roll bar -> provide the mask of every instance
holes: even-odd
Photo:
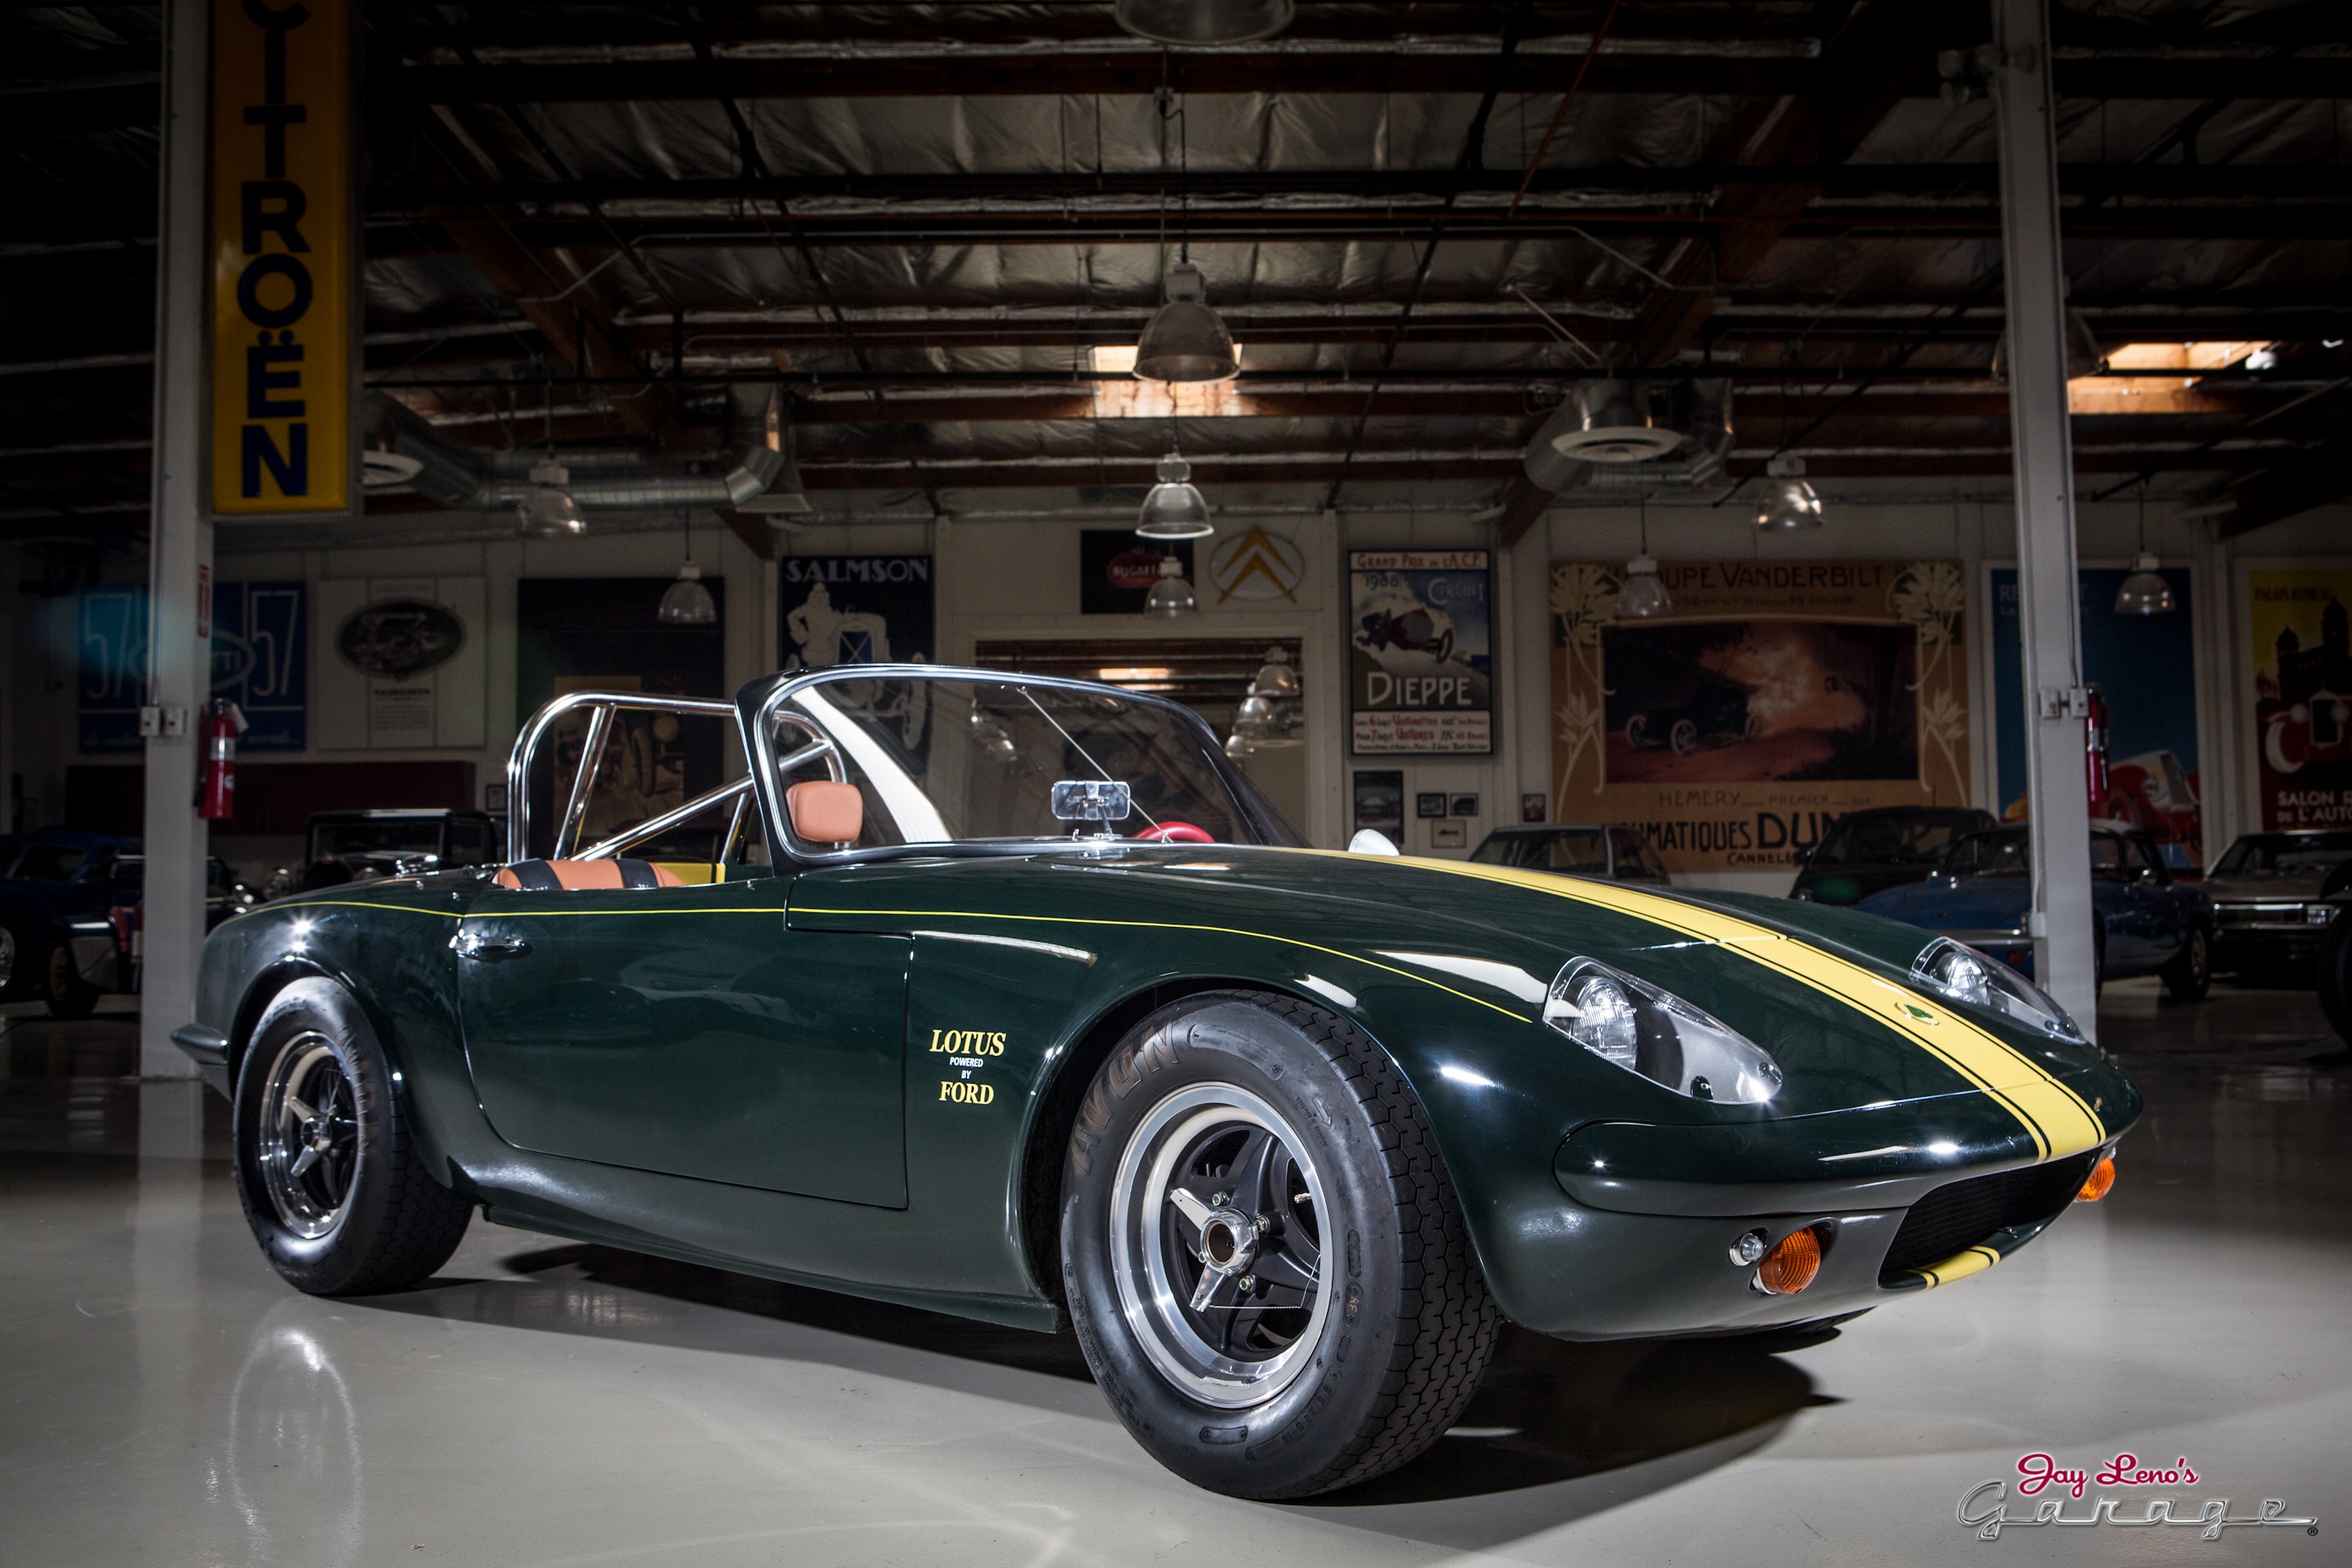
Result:
[[[551,858],[602,858],[691,818],[720,801],[741,795],[751,787],[749,777],[720,787],[575,857],[566,853],[575,847],[615,715],[624,710],[733,718],[737,710],[731,702],[641,693],[581,692],[556,698],[540,710],[517,737],[507,767],[508,807],[507,860],[510,863],[528,858],[530,829],[529,776],[539,746],[563,716],[583,709],[590,712],[582,764],[564,808]],[[731,828],[740,831],[740,813]]]

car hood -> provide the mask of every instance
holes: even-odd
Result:
[[[2242,872],[2222,877],[2208,877],[2202,883],[2203,889],[2214,902],[2306,900],[2319,898],[2330,871],[2326,868],[2300,868],[2289,870]]]
[[[1105,927],[1142,931],[1155,982],[1204,971],[1213,952],[1261,954],[1264,973],[1335,973],[1325,954],[1368,965],[1373,984],[1432,986],[1523,1021],[1531,1043],[1556,1043],[1540,1021],[1544,992],[1565,962],[1584,955],[1621,968],[1707,1012],[1771,1052],[1788,1077],[1769,1114],[1790,1116],[1974,1091],[2059,1094],[2070,1079],[2115,1077],[2092,1047],[2032,1033],[1921,991],[1908,980],[1908,964],[1933,939],[1917,930],[1851,911],[1759,897],[1700,895],[1451,861],[1218,846],[875,862],[798,878],[790,897],[794,928],[876,930],[986,929],[1109,951],[1122,945]],[[1369,1002],[1361,1017],[1377,1037],[1386,1021]],[[1702,1114],[1751,1110],[1684,1102]]]
[[[1916,861],[1871,861],[1805,866],[1800,872],[1796,886],[1810,891],[1814,901],[1848,906],[1880,890],[1921,880],[1934,874],[1934,862]]]
[[[1933,931],[2006,930],[2019,925],[2031,901],[2031,884],[2026,878],[1975,877],[1954,879],[1939,877],[1876,893],[1856,906],[1860,911]]]

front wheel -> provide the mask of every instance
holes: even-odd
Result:
[[[318,1295],[365,1295],[401,1289],[432,1275],[453,1254],[471,1218],[471,1205],[435,1180],[417,1152],[383,1049],[353,997],[331,980],[310,978],[296,982],[276,995],[257,1025],[238,1072],[234,1117],[236,1182],[246,1217],[274,1268],[296,1288]]]
[[[1409,1461],[1444,1435],[1474,1394],[1495,1343],[1499,1321],[1475,1262],[1447,1174],[1416,1101],[1380,1048],[1337,1016],[1297,1001],[1222,993],[1190,998],[1143,1019],[1100,1068],[1082,1101],[1065,1164],[1062,1238],[1064,1285],[1079,1341],[1099,1384],[1135,1438],[1178,1475],[1212,1490],[1258,1500],[1303,1497],[1369,1479]]]
[[[2179,1001],[2195,1001],[2203,999],[2209,992],[2212,974],[2210,941],[2205,928],[2200,925],[2193,927],[2187,942],[2160,973],[2168,993]]]
[[[100,995],[98,989],[83,978],[68,939],[62,937],[52,938],[45,951],[41,967],[44,999],[50,1016],[67,1020],[89,1017],[95,1010]]]

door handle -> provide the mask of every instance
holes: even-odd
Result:
[[[488,962],[494,962],[526,956],[530,951],[528,942],[517,937],[494,937],[462,930],[450,939],[448,947],[461,958]]]

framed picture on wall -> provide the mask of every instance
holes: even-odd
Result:
[[[1350,749],[1357,755],[1488,755],[1493,750],[1491,554],[1486,551],[1386,550],[1349,552]]]
[[[1351,831],[1373,829],[1397,838],[1403,832],[1403,776],[1401,771],[1360,772],[1353,773],[1353,805]]]

